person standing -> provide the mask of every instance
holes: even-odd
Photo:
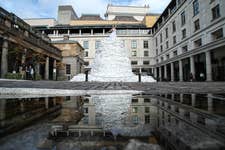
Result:
[[[32,66],[30,64],[30,71],[29,69],[30,73],[30,76],[31,80],[34,80],[34,70]]]

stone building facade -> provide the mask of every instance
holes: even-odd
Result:
[[[59,68],[59,72],[58,74],[60,78],[69,80],[74,76],[80,73],[82,73],[85,71],[83,70],[84,62],[83,57],[84,51],[83,47],[76,41],[69,40],[69,36],[65,36],[63,40],[55,41],[54,41],[51,43],[62,51],[62,64]]]
[[[160,16],[156,14],[152,14],[148,12],[149,7],[118,6],[108,5],[105,15],[106,19],[101,18],[100,15],[92,14],[86,14],[78,17],[71,6],[60,6],[58,12],[58,23],[53,25],[50,21],[46,26],[46,21],[42,25],[43,19],[39,19],[39,21],[25,20],[36,29],[47,35],[53,42],[63,40],[64,36],[68,35],[70,40],[79,42],[84,48],[84,65],[88,68],[91,64],[95,55],[95,51],[100,41],[109,35],[108,31],[116,24],[118,38],[124,41],[124,46],[129,52],[133,71],[152,75],[160,81],[225,81],[225,44],[224,40],[225,28],[225,0],[172,0]]]
[[[225,81],[225,43],[224,39],[225,29],[225,1],[221,0],[172,0],[152,28],[153,32],[153,43],[155,54],[155,76],[161,81],[188,81],[192,80],[203,81]]]
[[[96,50],[100,41],[109,36],[109,31],[113,25],[117,25],[117,34],[119,38],[124,41],[124,46],[128,51],[134,73],[142,72],[145,74],[153,75],[154,55],[154,49],[152,49],[152,37],[150,28],[156,20],[158,16],[157,14],[149,14],[148,11],[149,7],[147,6],[142,7],[120,6],[116,6],[108,5],[106,13],[109,19],[104,19],[99,16],[101,15],[93,14],[84,14],[76,19],[71,19],[70,25],[65,25],[69,22],[64,22],[64,26],[62,23],[55,26],[51,26],[45,27],[41,26],[30,21],[31,25],[35,27],[42,32],[48,35],[52,41],[63,40],[64,35],[68,35],[70,39],[78,42],[85,48],[84,55],[85,67],[89,68],[94,58]],[[135,15],[135,10],[138,10]],[[122,11],[120,14],[117,12]],[[74,11],[69,9],[68,11],[73,11]],[[41,18],[39,22],[42,22]],[[59,11],[60,14],[60,8]]]
[[[5,78],[7,76],[11,75],[15,76],[17,72],[19,76],[15,77],[22,79],[27,79],[26,71],[28,67],[32,67],[34,70],[34,77],[38,77],[38,78],[47,80],[56,78],[56,74],[52,71],[57,68],[56,64],[61,61],[61,51],[50,43],[49,37],[38,32],[31,28],[31,26],[15,15],[11,13],[7,12],[7,11],[0,7],[0,48],[1,46],[0,53],[0,72],[1,78]]]

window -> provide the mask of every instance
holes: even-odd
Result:
[[[186,45],[182,47],[182,53],[186,53],[188,50],[188,46]]]
[[[175,45],[177,43],[176,38],[176,36],[174,36],[173,39],[173,44]]]
[[[161,57],[161,62],[164,61],[164,57]]]
[[[89,47],[89,42],[87,41],[83,41],[83,47],[84,49],[88,49]]]
[[[132,103],[138,103],[138,99],[132,99]]]
[[[220,8],[219,4],[213,8],[212,9],[212,20],[214,20],[220,17]]]
[[[193,5],[193,13],[195,17],[199,12],[199,4],[198,0],[194,0]]]
[[[88,51],[85,51],[85,57],[88,57]]]
[[[158,49],[156,49],[156,55],[158,55]]]
[[[89,103],[89,99],[87,98],[85,98],[84,101],[84,103]]]
[[[95,44],[95,49],[98,49],[100,45],[100,41],[96,41]]]
[[[147,57],[149,56],[149,51],[144,51],[144,56]]]
[[[202,46],[202,41],[203,40],[199,39],[195,41],[194,40],[194,44],[196,48]]]
[[[163,52],[163,46],[161,44],[160,49],[160,51]]]
[[[186,29],[183,29],[182,32],[182,39],[186,38]]]
[[[215,40],[217,40],[223,38],[224,34],[223,36],[223,29],[221,29],[223,28],[219,29],[212,33],[213,42]]]
[[[133,113],[137,113],[138,112],[138,108],[137,107],[133,107],[132,110]]]
[[[138,116],[133,116],[132,119],[133,124],[138,124]]]
[[[166,58],[169,59],[170,57],[169,53],[168,55],[167,53]]]
[[[137,65],[138,64],[137,61],[131,61],[132,66],[133,65]]]
[[[137,47],[137,41],[136,40],[132,40],[131,43],[131,47],[132,49],[136,49]]]
[[[144,41],[143,43],[143,47],[146,49],[149,48],[148,41]]]
[[[144,103],[150,103],[151,100],[148,98],[144,98]]]
[[[149,65],[149,61],[143,61],[143,65]]]
[[[88,66],[89,64],[89,62],[87,61],[83,63],[85,64],[83,65]]]
[[[165,31],[166,35],[166,40],[168,37],[168,29],[167,27]]]
[[[150,115],[145,115],[145,124],[149,124],[150,122]]]
[[[66,64],[66,74],[71,74],[71,65],[70,64]]]
[[[174,21],[173,20],[172,25],[173,32],[176,32],[176,22]]]
[[[155,43],[157,47],[158,45],[158,38],[156,36]]]
[[[199,30],[200,28],[200,22],[198,18],[194,23],[194,27],[195,31]]]
[[[181,13],[181,24],[182,26],[185,25],[186,21],[185,15],[185,11]]]
[[[137,56],[137,51],[132,51],[132,56]]]
[[[150,112],[150,108],[149,107],[145,107],[145,113],[149,113]]]
[[[162,39],[162,32],[160,35],[160,42],[161,44],[163,40]]]
[[[86,107],[87,108],[83,108],[83,112],[86,113],[88,113],[88,108]]]
[[[172,55],[177,56],[178,52],[177,54],[177,50],[172,53],[174,54]]]
[[[170,48],[169,47],[169,42],[167,40],[166,45],[166,49]]]

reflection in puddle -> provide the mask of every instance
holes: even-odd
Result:
[[[121,149],[134,147],[129,145],[138,145],[147,149],[174,149],[178,150],[183,149],[223,149],[225,141],[225,102],[224,97],[219,94],[173,94],[151,95],[131,95],[127,94],[123,95],[120,94],[116,95],[94,95],[59,97],[39,98],[4,99],[0,99],[0,137],[0,150],[15,149],[30,149],[34,150],[39,148],[54,149],[89,149],[93,148],[97,149],[108,148]],[[163,148],[157,147],[158,143]]]

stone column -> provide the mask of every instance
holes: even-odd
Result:
[[[56,64],[56,60],[54,58],[53,67],[53,80],[56,80],[56,75],[57,71]]]
[[[23,54],[22,53],[22,58],[21,63],[24,64],[25,64],[26,56],[27,49],[25,47]]]
[[[6,73],[8,72],[8,41],[5,39],[4,38],[2,49],[1,65],[1,77],[4,78]]]
[[[180,94],[180,103],[183,103],[183,94]]]
[[[183,73],[182,60],[179,60],[179,79],[182,83],[183,79]]]
[[[167,65],[165,65],[164,68],[164,77],[166,81],[167,79]]]
[[[70,35],[70,30],[69,31],[68,29],[67,34]]]
[[[196,94],[191,94],[191,102],[192,100],[191,104],[194,108],[196,104]]]
[[[0,118],[1,122],[0,120],[0,125],[3,126],[5,125],[5,121],[4,121],[6,114],[6,109],[5,111],[6,107],[6,101],[8,100],[4,99],[1,99],[0,102]]]
[[[45,108],[48,109],[49,107],[49,98],[47,96],[45,99]]]
[[[82,33],[81,29],[80,28],[79,33],[80,37]]]
[[[174,81],[174,65],[175,64],[171,63],[171,81]]]
[[[48,80],[49,78],[49,57],[46,57],[45,68],[45,80]]]
[[[93,35],[93,29],[91,29],[91,35]]]
[[[154,77],[157,78],[157,68],[154,68]]]
[[[212,94],[207,94],[208,102],[208,111],[211,112],[213,111],[213,101]]]
[[[162,81],[162,76],[161,69],[161,65],[159,68],[159,81]]]
[[[105,29],[103,29],[103,35],[105,35]]]
[[[191,56],[190,59],[190,70],[192,74],[194,79],[195,79],[195,69],[194,56]]]
[[[210,51],[208,51],[205,53],[206,59],[206,78],[207,76],[206,80],[208,81],[212,81],[212,66],[211,61],[211,57],[210,53],[211,55]]]

